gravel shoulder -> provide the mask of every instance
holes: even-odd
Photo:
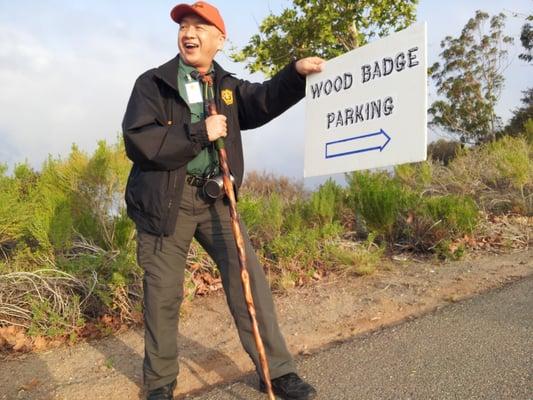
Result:
[[[413,319],[452,303],[524,278],[533,274],[533,250],[505,254],[474,254],[459,262],[435,262],[408,260],[386,260],[373,275],[361,277],[328,278],[310,287],[297,289],[276,297],[276,304],[281,325],[290,349],[297,356],[312,354],[327,346],[366,333]],[[104,339],[21,356],[4,356],[0,361],[0,399],[133,399],[142,397],[142,376],[143,334],[141,329],[132,329]],[[223,382],[232,381],[252,371],[252,365],[241,347],[223,295],[219,294],[196,300],[182,307],[182,321],[180,325],[180,372],[176,394],[183,398],[186,393],[196,393]]]

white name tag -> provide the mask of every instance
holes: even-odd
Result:
[[[185,84],[185,86],[187,94],[187,98],[189,103],[202,103],[203,101],[200,84],[196,81],[192,82],[190,82]]]

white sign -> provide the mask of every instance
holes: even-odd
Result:
[[[339,173],[425,160],[427,143],[427,61],[426,28],[425,24],[418,24],[328,61],[323,72],[308,76],[306,90],[306,130],[304,172],[305,177]]]

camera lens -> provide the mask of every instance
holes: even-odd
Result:
[[[210,198],[215,199],[222,197],[225,193],[223,182],[223,175],[218,175],[209,179],[205,182],[203,186],[203,190],[205,195]],[[231,182],[235,184],[235,180],[233,176],[234,175],[230,175]]]
[[[221,175],[216,177],[211,179],[208,179],[204,185],[203,189],[205,194],[210,198],[215,199],[219,198],[223,193],[223,183]]]

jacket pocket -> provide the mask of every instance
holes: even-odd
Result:
[[[151,218],[159,220],[164,217],[168,207],[167,202],[169,179],[170,174],[169,171],[154,171],[150,170],[144,171],[135,165],[130,173],[127,186],[126,195],[126,202],[129,207],[133,207],[142,213]]]

